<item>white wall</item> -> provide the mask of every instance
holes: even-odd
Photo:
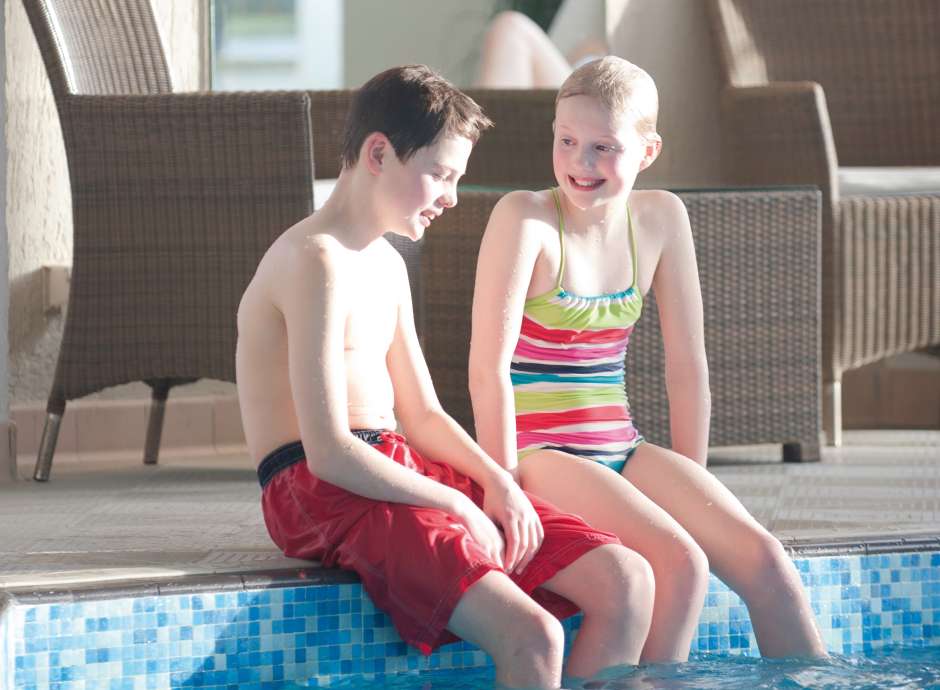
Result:
[[[6,98],[4,90],[0,89],[0,353],[8,352],[8,312],[9,302],[8,269],[9,259],[5,216],[6,204],[7,166],[6,111]],[[10,424],[8,382],[9,378],[7,357],[0,356],[0,483],[12,480],[16,475],[15,459],[12,454],[9,440]],[[0,0],[0,45],[4,42],[6,33],[5,10],[6,0]],[[6,83],[6,53],[0,50],[0,83]]]
[[[648,71],[657,83],[660,99],[660,115],[658,128],[664,140],[663,152],[654,166],[640,176],[637,183],[646,187],[712,187],[721,185],[720,162],[719,79],[717,54],[709,30],[704,0],[607,0],[607,20],[608,40],[614,53],[631,61]]]

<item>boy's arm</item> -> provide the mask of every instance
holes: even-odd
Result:
[[[310,241],[303,251],[288,256],[276,303],[284,315],[288,337],[288,365],[293,400],[309,469],[319,478],[353,493],[372,499],[443,510],[458,517],[494,560],[501,564],[502,541],[493,523],[462,493],[403,467],[351,434],[348,423],[344,344],[346,309],[341,297],[344,293],[335,254],[321,238]]]
[[[510,374],[511,358],[519,337],[525,300],[539,250],[532,234],[525,232],[526,210],[532,203],[530,192],[516,192],[503,197],[494,208],[483,237],[478,258],[472,310],[472,332],[469,361],[469,384],[478,442],[491,457],[515,474],[517,465],[515,405]]]
[[[665,355],[666,384],[670,411],[670,427],[673,450],[705,466],[707,457],[710,411],[710,397],[704,339],[702,299],[691,229],[685,206],[676,195],[661,191],[656,201],[658,213],[663,220],[661,226],[667,234],[653,281],[659,312]]]
[[[534,556],[543,538],[542,526],[530,502],[511,475],[488,456],[440,405],[415,331],[412,305],[405,266],[401,261],[399,273],[401,277],[398,322],[395,337],[389,351],[388,366],[394,387],[396,415],[411,445],[424,456],[450,465],[479,484],[484,490],[484,513],[503,528],[505,539],[504,565],[507,571],[522,571]]]

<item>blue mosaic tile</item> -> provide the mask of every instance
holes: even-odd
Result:
[[[310,681],[315,687],[346,674],[383,674],[446,668],[480,667],[489,663],[488,656],[468,643],[450,644],[427,658],[408,648],[399,639],[386,615],[376,610],[357,584],[276,588],[263,590],[157,596],[62,604],[21,605],[8,610],[0,620],[0,670],[0,688],[56,687],[63,690],[199,688],[222,690],[232,686],[273,690],[290,681]],[[940,553],[797,559],[794,563],[808,589],[824,641],[832,652],[852,654],[891,644],[940,646]],[[712,577],[692,647],[692,651],[758,655],[756,640],[743,602],[721,582]],[[564,622],[569,645],[580,623],[580,616]]]

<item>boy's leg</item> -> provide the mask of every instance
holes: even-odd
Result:
[[[638,663],[650,628],[654,598],[654,581],[652,569],[646,560],[637,553],[617,544],[606,544],[586,553],[544,583],[542,587],[563,596],[581,608],[584,616],[579,632],[568,658],[566,671],[568,675],[583,678],[592,677],[605,668]]]
[[[798,573],[778,540],[753,518],[733,494],[702,466],[676,453],[650,444],[643,444],[625,466],[623,473],[627,480],[670,514],[687,530],[704,551],[714,572],[745,600],[762,654],[769,656],[824,656],[826,652]]]
[[[652,567],[655,583],[655,596],[652,621],[641,658],[649,662],[682,661],[687,659],[691,641],[696,629],[708,583],[708,561],[689,533],[662,509],[616,473],[601,464],[556,451],[541,451],[524,457],[519,463],[523,488],[567,511],[578,514],[593,527],[616,534],[624,546],[642,555]],[[634,463],[635,457],[626,464]]]
[[[491,570],[463,593],[446,626],[452,633],[478,646],[492,656],[496,667],[498,682],[507,687],[530,688],[556,688],[560,686],[564,647],[564,633],[559,621],[527,595],[504,573]]]

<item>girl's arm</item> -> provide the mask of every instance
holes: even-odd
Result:
[[[539,222],[531,212],[538,207],[538,198],[533,192],[513,192],[502,198],[494,208],[485,231],[478,258],[472,313],[472,329],[469,363],[469,384],[478,443],[491,458],[515,475],[517,466],[514,398],[510,375],[510,361],[519,336],[524,304],[539,250],[536,232],[532,232],[531,225]]]
[[[704,339],[702,298],[691,230],[687,212],[681,200],[671,193],[663,192],[656,199],[658,216],[663,219],[662,226],[667,233],[652,285],[657,300],[664,346],[666,383],[670,413],[670,427],[673,450],[701,464],[706,465],[711,407]]]

